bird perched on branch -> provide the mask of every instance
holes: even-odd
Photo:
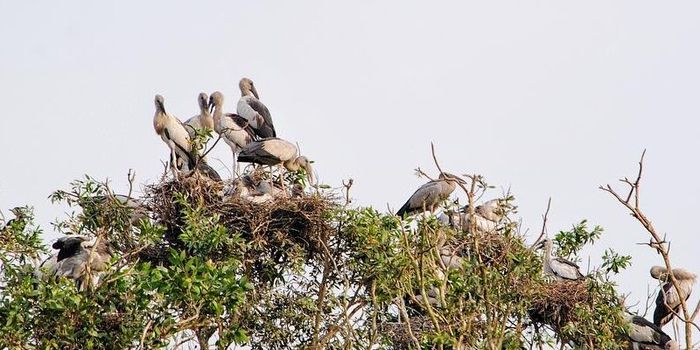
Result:
[[[456,188],[458,183],[467,183],[458,176],[447,173],[440,173],[438,180],[432,180],[422,186],[412,194],[403,206],[397,211],[396,215],[402,217],[413,213],[426,211],[434,212],[438,207],[440,203],[447,199]]]
[[[277,136],[268,108],[260,101],[258,93],[252,81],[247,78],[242,78],[239,83],[239,87],[241,92],[241,97],[237,106],[237,113],[248,121],[257,136],[261,138],[268,138]]]
[[[654,324],[660,327],[662,327],[668,323],[673,319],[675,313],[679,313],[681,306],[681,299],[678,292],[674,287],[667,269],[661,266],[653,266],[650,270],[651,276],[656,279],[665,283],[663,283],[656,299],[656,307],[654,313]],[[688,300],[696,281],[697,275],[681,268],[674,268],[672,272],[678,283],[680,290],[680,295],[684,300]]]
[[[95,286],[98,281],[100,273],[106,270],[109,261],[112,255],[112,251],[108,243],[103,239],[98,238],[90,239],[84,236],[71,235],[60,238],[51,246],[59,251],[46,260],[40,265],[40,269],[47,270],[51,276],[62,277],[66,277],[74,280],[78,289],[82,290],[86,288],[88,280],[91,286]]]
[[[231,148],[233,155],[233,172],[238,173],[237,155],[240,151],[254,140],[256,136],[248,121],[244,118],[236,114],[223,113],[224,96],[221,92],[217,91],[210,96],[209,105],[213,107],[213,112],[214,128],[217,132]]]
[[[669,336],[659,327],[642,317],[634,315],[627,315],[626,319],[629,323],[630,327],[630,331],[628,335],[630,345],[629,345],[628,349],[633,350],[679,350],[679,344]]]
[[[268,138],[263,140],[252,142],[242,149],[238,156],[238,161],[273,166],[283,166],[287,171],[295,172],[302,169],[305,171],[308,182],[312,185],[314,180],[311,163],[305,156],[299,156],[297,148],[294,144],[279,138]]]
[[[170,149],[170,166],[174,176],[178,179],[178,174],[180,170],[194,170],[196,162],[196,160],[192,153],[189,135],[185,127],[180,120],[166,112],[164,105],[164,98],[160,95],[155,95],[155,106],[156,110],[153,121],[154,129]]]
[[[545,249],[543,268],[546,275],[554,276],[558,280],[579,280],[585,278],[580,271],[578,265],[566,259],[552,256],[552,250],[553,242],[550,238],[545,238],[537,245],[537,249]]]

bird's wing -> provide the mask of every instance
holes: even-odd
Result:
[[[241,162],[254,163],[268,165],[274,165],[279,164],[279,159],[264,148],[263,141],[257,141],[251,143],[247,146],[243,148],[239,154],[237,159]]]
[[[253,98],[249,98],[247,101],[248,105],[260,115],[264,119],[264,124],[258,127],[258,132],[262,131],[266,135],[259,135],[264,138],[269,137],[276,137],[276,134],[269,110],[262,102],[257,99]]]
[[[557,257],[552,259],[551,267],[554,272],[559,276],[565,279],[571,280],[575,280],[579,279],[583,276],[579,270],[579,266],[573,262],[569,261],[569,260]]]
[[[223,180],[222,179],[218,173],[210,166],[205,162],[202,159],[197,165],[197,170],[212,180],[219,182]]]
[[[245,118],[239,115],[235,114],[225,114],[224,117],[229,119],[237,126],[243,130],[247,133],[251,140],[255,140],[256,136],[255,132],[251,126],[250,127],[249,121]]]
[[[64,240],[57,255],[56,261],[59,262],[63,260],[76,255],[82,247],[81,244],[86,240],[80,237],[69,237]]]
[[[632,319],[632,324],[631,331],[629,335],[632,340],[640,343],[652,345],[663,345],[672,339],[661,329],[661,328],[642,317],[638,316],[634,316]]]

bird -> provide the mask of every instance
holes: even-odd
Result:
[[[498,222],[504,215],[504,210],[506,206],[503,200],[497,199],[493,199],[483,203],[475,208],[475,212],[477,213],[482,217],[492,222]]]
[[[264,138],[277,137],[277,135],[268,108],[259,100],[259,96],[252,80],[246,78],[242,78],[239,83],[239,87],[241,92],[241,97],[238,102],[237,107],[237,113],[248,121],[257,136]]]
[[[59,251],[47,259],[40,265],[40,270],[48,271],[50,276],[61,277],[66,277],[74,280],[79,290],[83,290],[88,286],[87,282],[89,281],[91,286],[96,286],[98,282],[100,274],[107,269],[108,263],[112,256],[112,250],[108,242],[103,239],[95,238],[90,240],[88,237],[76,235],[69,235],[60,238],[51,246]],[[43,275],[40,271],[39,276]]]
[[[545,248],[545,254],[543,267],[545,274],[554,276],[556,280],[579,280],[585,278],[579,270],[579,266],[573,262],[559,257],[552,257],[552,250],[553,240],[546,238],[538,244],[537,248],[540,249]]]
[[[463,232],[467,232],[471,230],[471,223],[470,216],[468,212],[469,204],[456,211],[454,210],[450,210],[441,214],[438,218],[439,221],[455,229]],[[494,221],[486,219],[480,212],[480,210],[475,210],[473,218],[474,218],[475,225],[477,232],[484,233],[492,233],[496,231],[498,220]],[[479,209],[478,205],[475,209]]]
[[[656,306],[653,317],[655,325],[662,327],[671,321],[676,313],[680,312],[681,302],[678,292],[672,283],[666,268],[661,266],[654,266],[649,270],[652,277],[663,282],[661,289],[658,294],[656,300]],[[672,272],[678,283],[680,290],[680,294],[686,301],[689,297],[698,275],[681,268],[674,268]]]
[[[155,131],[162,139],[170,149],[170,167],[176,179],[178,178],[178,172],[183,168],[186,170],[194,170],[196,161],[191,148],[190,137],[184,125],[175,117],[167,113],[164,106],[164,98],[160,95],[155,95],[155,102],[156,111],[154,117],[153,123]]]
[[[628,350],[679,350],[679,344],[664,332],[663,332],[661,328],[644,318],[636,315],[627,314],[626,321],[629,323],[630,329],[629,333],[627,334],[629,342]]]
[[[23,232],[27,224],[30,217],[29,208],[25,206],[26,207],[15,207],[9,210],[15,217],[6,222],[1,231],[12,228],[18,231],[15,232]]]
[[[294,144],[279,138],[268,138],[261,140],[252,142],[242,149],[237,158],[239,162],[253,163],[257,164],[273,166],[279,165],[291,172],[295,172],[303,169],[305,171],[307,180],[311,184],[313,184],[314,178],[311,163],[305,156],[299,156],[297,148]]]
[[[197,131],[206,129],[210,130],[214,130],[214,121],[212,116],[209,110],[209,97],[205,92],[201,92],[198,96],[198,104],[200,109],[200,113],[190,118],[184,122],[184,126],[185,126],[191,140],[195,140],[197,135]],[[196,149],[201,150],[203,145],[198,145]]]
[[[426,210],[434,212],[442,201],[446,200],[456,188],[457,183],[467,183],[458,176],[442,172],[437,180],[432,180],[423,185],[411,195],[404,205],[396,212],[396,216],[403,217],[418,212],[422,212]]]
[[[237,156],[241,149],[248,145],[256,139],[255,133],[249,123],[246,119],[236,114],[228,114],[223,112],[224,97],[221,92],[217,91],[210,96],[209,105],[213,107],[213,116],[214,130],[221,136],[231,149],[233,154],[233,172],[237,174],[238,170]]]

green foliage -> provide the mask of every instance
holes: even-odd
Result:
[[[599,239],[603,232],[603,228],[597,225],[591,230],[588,229],[588,223],[585,219],[572,227],[571,231],[560,231],[555,237],[555,241],[558,247],[558,253],[560,257],[570,259],[578,253],[582,247],[588,244],[593,244],[598,239]]]
[[[257,349],[313,348],[382,349],[423,348],[520,349],[556,340],[575,348],[617,349],[624,324],[613,283],[608,282],[608,273],[617,273],[629,264],[629,258],[609,251],[598,277],[573,285],[547,282],[542,276],[541,256],[526,246],[516,223],[507,218],[515,206],[506,206],[494,232],[455,229],[432,216],[404,220],[369,208],[344,208],[317,193],[258,206],[233,201],[223,208],[216,189],[202,189],[197,181],[167,184],[151,190],[148,215],[135,220],[133,209],[112,199],[108,186],[87,178],[72,183],[69,191],[56,191],[50,198],[82,209],[56,225],[64,232],[100,237],[113,243],[117,253],[97,287],[79,291],[71,280],[38,275],[34,268],[35,260],[48,249],[40,241],[40,231],[33,226],[30,212],[1,230],[0,251],[3,265],[0,304],[0,348],[45,349],[119,349],[172,347],[180,336],[204,344],[211,341],[221,350],[235,343]],[[560,255],[571,257],[602,235],[602,228],[588,229],[585,219],[571,230],[556,235]],[[304,181],[305,173],[288,174],[290,183]],[[249,214],[250,218],[230,214],[230,208]],[[445,261],[445,256],[457,256],[454,266]],[[476,189],[489,189],[480,177]],[[162,211],[154,207],[167,205],[173,205]]]

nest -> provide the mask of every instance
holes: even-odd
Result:
[[[411,334],[420,342],[424,335],[431,334],[434,332],[434,327],[429,316],[425,315],[410,317],[408,326],[405,322],[385,322],[380,325],[380,331],[386,339],[388,339],[392,345],[392,349],[411,349],[415,348],[415,343],[411,336]],[[409,333],[409,324],[411,333]]]
[[[552,283],[542,285],[541,290],[535,293],[529,313],[531,319],[535,322],[551,326],[556,331],[558,331],[568,324],[577,322],[577,318],[575,310],[578,305],[585,304],[592,302],[590,293],[585,280],[577,280],[575,281],[559,281]]]
[[[141,257],[145,260],[163,263],[167,261],[166,247],[183,247],[179,236],[185,224],[183,213],[184,207],[199,208],[208,216],[218,215],[220,223],[231,233],[239,235],[247,243],[244,257],[246,264],[256,265],[255,269],[262,270],[273,268],[276,266],[263,266],[259,264],[276,265],[288,261],[290,254],[303,255],[307,260],[328,252],[324,244],[333,231],[327,219],[327,212],[336,207],[336,202],[331,198],[316,194],[303,193],[295,196],[279,196],[267,202],[255,203],[237,196],[227,196],[224,183],[216,182],[200,176],[190,176],[177,181],[164,182],[150,186],[147,190],[146,203],[157,222],[165,227],[164,240],[160,246],[150,247],[141,251]],[[223,252],[225,255],[232,252]]]

